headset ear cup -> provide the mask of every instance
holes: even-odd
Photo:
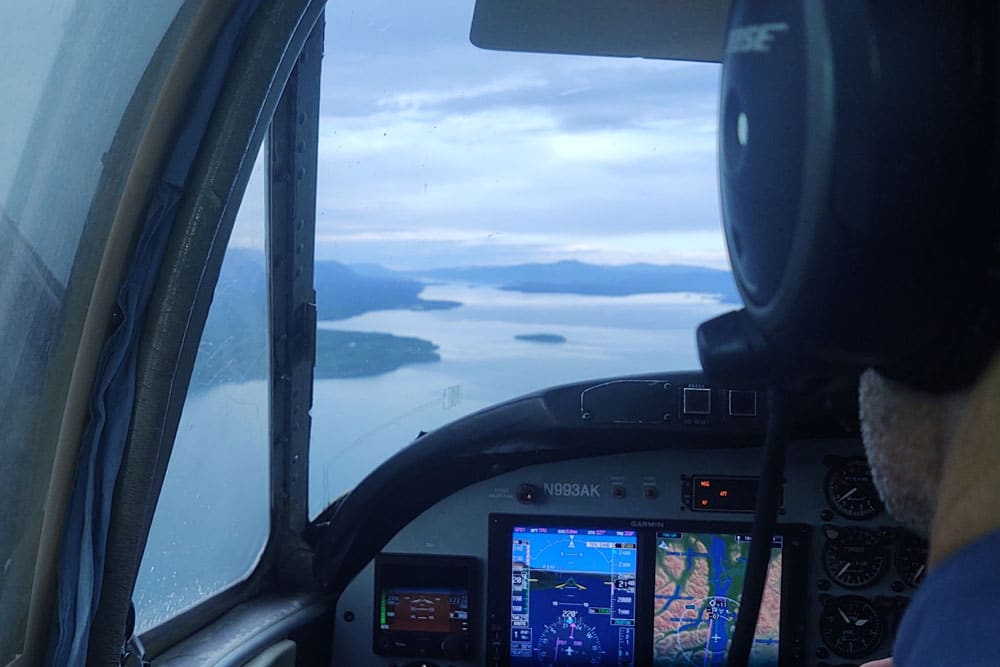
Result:
[[[770,367],[799,378],[832,373],[855,375],[861,367],[875,366],[920,388],[943,391],[968,382],[986,363],[997,340],[997,242],[997,93],[996,4],[925,2],[902,13],[884,3],[842,0],[828,4],[737,0],[732,5],[723,68],[720,117],[719,172],[725,231],[735,278],[746,305],[746,327],[759,333]],[[703,358],[734,359],[733,354],[712,355],[712,336],[699,337]],[[990,290],[976,289],[989,279]]]

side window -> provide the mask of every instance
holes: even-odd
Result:
[[[264,185],[265,157],[263,149],[258,157],[227,250],[197,356],[191,383],[134,592],[138,632],[153,627],[245,578],[255,566],[269,535],[270,508],[268,435],[269,431],[267,303],[266,263],[264,259],[266,210]]]

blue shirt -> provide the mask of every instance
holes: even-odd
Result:
[[[960,550],[932,571],[915,595],[902,620],[894,647],[894,667],[924,667],[960,664],[964,667],[1000,667],[1000,530]]]

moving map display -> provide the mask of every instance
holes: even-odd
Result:
[[[636,586],[638,541],[636,531],[593,528],[522,526],[512,527],[510,583],[510,665],[600,665],[631,667],[635,664]]]
[[[656,533],[653,638],[653,664],[660,667],[679,665],[713,666],[726,664],[726,654],[734,632],[750,544],[749,536],[739,534],[661,531]],[[766,584],[749,665],[778,665],[782,566],[782,536],[773,539]]]

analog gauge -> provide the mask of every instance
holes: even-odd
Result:
[[[922,582],[927,570],[928,545],[926,541],[918,536],[908,531],[902,531],[896,546],[895,566],[899,577],[906,584],[915,588]]]
[[[824,530],[827,540],[823,547],[822,558],[824,569],[832,581],[845,588],[861,588],[871,584],[881,577],[887,567],[887,557],[886,550],[877,534],[870,530],[853,526],[843,527],[828,526]]]
[[[863,458],[843,459],[832,466],[826,477],[825,490],[828,501],[835,511],[848,519],[865,520],[875,517],[881,510],[882,506],[867,463]]]
[[[540,665],[547,667],[567,665],[592,665],[603,664],[605,656],[601,646],[600,638],[595,628],[583,622],[576,611],[564,611],[558,620],[546,626],[538,640],[536,653]]]
[[[854,595],[832,597],[825,601],[820,621],[820,634],[825,645],[838,656],[849,659],[858,659],[869,655],[877,650],[883,639],[884,624],[876,608],[865,598]]]

